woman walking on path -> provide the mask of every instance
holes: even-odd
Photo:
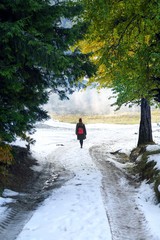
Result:
[[[87,135],[85,124],[82,122],[82,118],[80,118],[79,121],[76,126],[76,130],[77,140],[81,141],[80,142],[81,149],[83,146],[83,140],[86,139],[86,135]]]

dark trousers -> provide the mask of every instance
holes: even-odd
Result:
[[[81,149],[83,145],[83,139],[81,140],[80,141]]]

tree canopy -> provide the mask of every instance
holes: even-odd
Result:
[[[118,96],[116,103],[120,106],[125,103],[138,101],[142,98],[146,98],[150,101],[154,96],[159,87],[160,71],[160,49],[159,45],[160,41],[160,34],[159,30],[160,20],[160,6],[158,0],[142,0],[138,1],[136,0],[108,1],[104,0],[100,1],[94,0],[90,1],[86,0],[81,0],[83,3],[86,9],[84,17],[89,23],[89,31],[85,38],[85,41],[81,42],[80,44],[85,53],[92,52],[92,59],[99,67],[96,78],[92,79],[97,81],[100,87],[112,87]]]
[[[92,52],[92,60],[98,67],[96,78],[91,79],[91,81],[97,82],[100,88],[105,87],[110,87],[116,95],[117,99],[115,103],[120,108],[122,104],[135,103],[141,104],[141,116],[138,145],[146,144],[153,141],[152,136],[150,104],[153,99],[159,101],[160,85],[160,34],[159,30],[160,20],[160,5],[158,0],[123,0],[119,1],[109,0],[94,0],[90,1],[86,0],[80,0],[85,6],[84,18],[89,22],[89,30],[85,37],[84,41],[80,42],[81,47],[85,53]]]
[[[93,71],[93,67],[88,60],[88,54],[82,54],[78,48],[73,51],[71,47],[77,40],[81,38],[86,29],[85,25],[81,20],[80,16],[82,12],[82,7],[74,1],[60,1],[38,0],[29,0],[25,1],[21,0],[0,0],[0,32],[1,36],[0,41],[0,107],[0,141],[6,141],[11,142],[17,136],[21,136],[27,131],[31,132],[36,121],[48,118],[47,113],[43,110],[42,105],[46,103],[49,97],[49,92],[52,91],[56,93],[63,99],[67,93],[71,93],[76,85],[77,79],[81,78],[86,75],[90,76]]]

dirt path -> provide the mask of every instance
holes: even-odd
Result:
[[[149,235],[148,231],[146,228],[146,223],[143,215],[138,207],[135,202],[136,186],[135,182],[127,177],[127,175],[118,168],[114,164],[106,160],[114,157],[108,152],[107,153],[107,148],[103,145],[101,146],[95,146],[90,149],[90,153],[94,161],[101,172],[103,177],[102,182],[102,192],[107,215],[109,222],[111,230],[113,240],[151,240],[154,238]]]

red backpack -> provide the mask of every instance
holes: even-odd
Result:
[[[84,134],[84,129],[81,127],[79,127],[78,130],[78,134],[80,135]]]

